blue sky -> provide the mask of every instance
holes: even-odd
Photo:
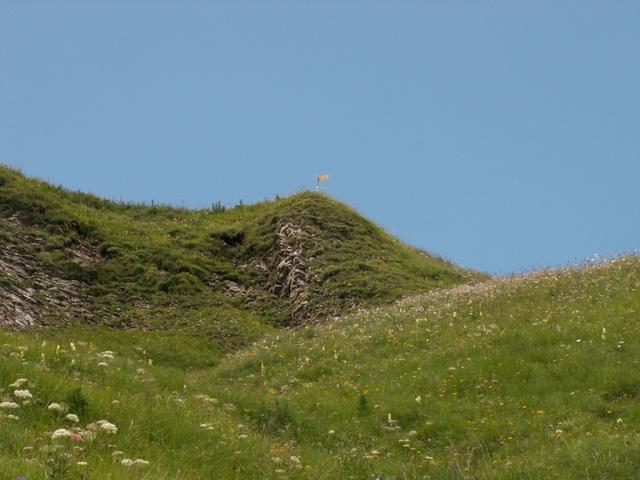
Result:
[[[476,269],[497,274],[580,261],[593,254],[608,255],[634,251],[640,244],[640,53],[640,3],[636,1],[329,1],[111,1],[0,1],[0,162],[22,168],[24,173],[110,198],[204,206],[218,200],[228,205],[256,201],[312,187],[315,174],[331,173],[325,191],[349,204],[407,242]]]

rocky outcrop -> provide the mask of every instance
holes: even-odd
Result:
[[[281,222],[278,226],[276,234],[276,253],[275,280],[270,290],[280,296],[288,298],[291,304],[291,321],[295,326],[309,321],[309,298],[310,294],[309,279],[309,260],[304,244],[309,240],[310,236],[302,226],[293,224],[289,222]]]
[[[42,240],[24,232],[16,218],[0,219],[0,326],[15,329],[21,329],[36,325],[47,324],[50,319],[55,317],[57,324],[78,315],[90,316],[87,299],[83,293],[85,286],[79,282],[62,278],[51,274],[43,267],[33,253],[22,250],[18,245],[30,245],[32,249],[44,248]]]

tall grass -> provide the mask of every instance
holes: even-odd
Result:
[[[0,464],[5,478],[147,478],[152,479],[241,478],[378,479],[636,478],[639,465],[640,377],[636,371],[640,345],[637,317],[640,306],[640,259],[631,257],[575,270],[553,271],[444,290],[345,317],[331,324],[271,333],[235,354],[223,354],[214,342],[171,332],[112,331],[99,328],[51,329],[28,333],[0,332],[0,381],[2,401],[18,401],[10,384],[23,377],[34,399],[16,410],[0,409]],[[51,433],[60,428],[82,428],[104,418],[119,428],[114,436],[100,431],[93,441],[52,440]],[[79,424],[68,424],[63,415],[84,408]],[[146,460],[150,464],[127,467],[122,458]],[[49,411],[52,401],[65,406],[66,412]]]

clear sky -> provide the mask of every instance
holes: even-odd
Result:
[[[640,246],[640,1],[474,1],[202,1],[60,1],[0,0],[0,163],[22,167],[24,173],[110,198],[205,206],[218,199],[229,206],[312,188],[315,174],[332,174],[325,191],[349,204],[407,242],[467,266],[496,274],[579,261],[593,254],[609,255],[633,251]]]

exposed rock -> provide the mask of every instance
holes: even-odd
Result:
[[[104,257],[99,254],[95,248],[92,248],[86,245],[78,244],[70,248],[70,252],[74,258],[76,262],[82,265],[93,265],[104,262]]]
[[[18,220],[13,217],[9,219],[0,219],[0,231],[2,238],[0,245],[0,326],[19,329],[39,324],[46,324],[52,316],[63,321],[78,315],[91,316],[87,306],[88,302],[83,292],[86,286],[79,282],[58,277],[47,272],[34,255],[21,249],[19,245],[28,244],[39,248],[43,240],[23,232]]]
[[[310,295],[308,259],[305,250],[305,243],[311,236],[301,227],[288,222],[283,222],[278,227],[276,235],[276,256],[275,281],[270,290],[282,297],[287,297],[291,303],[291,320],[293,324],[298,325],[307,322],[309,318],[308,300]]]
[[[238,283],[233,281],[227,280],[224,284],[223,290],[225,295],[235,297],[239,297],[246,296],[248,292],[248,289],[242,285]]]

